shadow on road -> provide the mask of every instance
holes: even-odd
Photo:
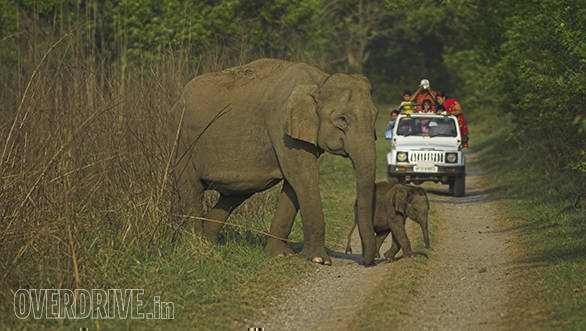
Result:
[[[429,184],[424,187],[427,193],[430,194],[430,201],[434,203],[445,204],[457,204],[480,203],[501,200],[504,198],[499,198],[500,195],[496,194],[504,190],[505,188],[501,186],[471,190],[467,191],[464,197],[455,197],[448,192],[450,190],[438,188],[439,184]],[[436,197],[448,197],[451,199],[433,199],[434,195]]]
[[[338,259],[353,261],[358,264],[362,264],[362,255],[357,253],[347,254],[340,251],[334,251],[329,249],[325,249],[330,257]],[[383,257],[374,259],[377,264],[384,263],[390,263]],[[423,252],[417,252],[417,251],[413,253],[418,256],[422,256],[426,258],[429,258],[427,254]],[[405,258],[402,254],[401,256],[394,258],[392,262],[396,262]]]
[[[327,248],[326,247],[326,251],[329,256],[336,259],[346,260],[355,262],[358,264],[362,264],[362,256],[360,253],[356,253],[346,254],[344,252],[340,251],[334,251]],[[386,258],[378,258],[374,260],[377,264],[381,263],[386,262]]]

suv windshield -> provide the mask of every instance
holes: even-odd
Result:
[[[399,120],[397,131],[397,135],[404,136],[427,136],[434,137],[438,136],[447,137],[457,137],[456,125],[452,118],[428,117],[430,118],[422,117],[404,117]]]

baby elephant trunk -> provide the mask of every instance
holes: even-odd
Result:
[[[424,240],[426,249],[427,248],[430,248],[429,232],[428,227],[428,219],[427,215],[421,220],[420,224],[423,235]]]

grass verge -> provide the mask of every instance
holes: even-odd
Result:
[[[485,178],[487,182],[496,183],[497,190],[492,193],[509,215],[503,227],[516,235],[520,252],[515,258],[514,263],[524,289],[514,300],[514,306],[522,307],[519,319],[529,321],[535,319],[539,321],[537,325],[544,328],[585,329],[586,325],[586,228],[584,205],[585,186],[586,180],[585,176],[573,175],[566,169],[548,170],[541,160],[531,155],[510,139],[513,126],[507,119],[488,117],[478,119],[472,129],[477,139],[483,165],[486,171]]]
[[[154,328],[196,328],[200,329],[235,328],[247,324],[246,320],[267,303],[273,300],[306,275],[314,267],[311,263],[296,257],[290,258],[268,258],[262,250],[267,239],[256,233],[226,226],[221,242],[216,244],[203,243],[197,238],[185,233],[176,245],[167,244],[153,250],[148,248],[146,242],[129,250],[117,240],[94,245],[89,257],[81,262],[84,266],[83,288],[120,289],[132,288],[145,289],[143,311],[148,312],[153,309],[153,304],[147,300],[159,295],[162,301],[174,303],[175,319],[171,321],[155,320],[106,319],[71,321],[40,319],[17,319],[12,309],[12,300],[6,301],[0,314],[0,324],[4,327],[28,328],[39,327]],[[352,210],[355,183],[352,166],[349,161],[335,156],[325,155],[320,160],[320,184],[326,221],[327,245],[330,249],[339,249],[343,238],[353,221]],[[267,231],[276,203],[279,187],[254,197],[237,209],[229,221]],[[301,249],[302,233],[301,221],[297,218],[291,238],[299,242],[291,245],[296,250]],[[47,282],[32,283],[25,288],[45,288]],[[40,268],[49,267],[38,261]]]
[[[484,181],[496,187],[491,193],[510,217],[502,219],[501,227],[515,235],[519,241],[513,264],[520,290],[511,298],[516,316],[510,316],[511,326],[538,328],[586,329],[586,291],[586,227],[583,200],[585,178],[571,178],[563,168],[558,174],[549,172],[510,140],[513,127],[509,120],[479,116],[471,125],[474,147],[479,152],[485,171]],[[413,263],[398,265],[392,276],[392,282],[382,285],[373,301],[361,311],[351,326],[352,329],[378,329],[382,325],[390,325],[404,314],[410,314],[401,309],[416,292],[426,269],[426,259],[413,259]],[[432,212],[430,223],[432,227],[432,239],[435,232],[433,227],[437,226]]]
[[[267,239],[256,232],[228,226],[224,228],[221,240],[215,244],[204,242],[189,233],[187,225],[176,237],[176,197],[166,189],[169,147],[166,142],[170,112],[186,83],[202,72],[215,71],[241,62],[243,58],[219,59],[214,54],[191,57],[180,51],[162,54],[157,62],[130,63],[97,56],[79,30],[62,36],[55,31],[47,36],[48,46],[30,48],[30,40],[3,39],[0,59],[11,59],[0,77],[0,197],[0,328],[66,328],[77,327],[114,328],[187,328],[210,329],[241,328],[252,315],[311,271],[314,265],[299,258],[268,259],[262,251]],[[174,320],[133,320],[128,318],[65,320],[51,319],[50,297],[39,297],[43,316],[34,317],[32,299],[24,302],[28,307],[18,319],[14,310],[15,293],[20,289],[144,289],[142,313],[147,313],[155,307],[154,296],[174,305]],[[355,194],[355,175],[349,160],[325,154],[320,159],[320,187],[326,224],[326,246],[336,250],[353,221],[352,207]],[[255,195],[234,211],[229,221],[267,232],[277,203],[279,186]],[[302,245],[302,226],[298,218],[292,230],[293,249],[299,251]],[[217,197],[209,193],[206,199],[208,209]],[[65,307],[54,307],[63,316]],[[101,315],[113,316],[116,312],[105,311]]]

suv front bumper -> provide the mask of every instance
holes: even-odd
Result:
[[[387,170],[388,176],[398,178],[403,181],[410,182],[414,181],[415,182],[432,181],[436,182],[449,183],[449,181],[455,177],[465,176],[465,166],[437,166],[437,172],[416,172],[413,165],[388,165]]]

